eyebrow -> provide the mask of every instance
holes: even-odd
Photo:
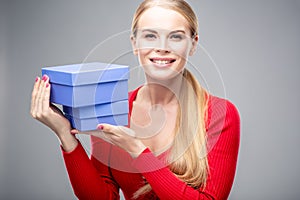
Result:
[[[143,29],[142,32],[151,32],[157,34],[158,32],[156,30],[150,29]],[[172,31],[168,34],[181,33],[185,34],[186,32],[183,30],[174,30],[176,31]]]
[[[174,30],[176,31],[171,31],[170,34],[179,33],[183,33],[183,34],[187,33],[183,30]]]

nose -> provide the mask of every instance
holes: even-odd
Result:
[[[159,44],[157,44],[156,48],[155,46],[155,50],[156,52],[165,53],[169,53],[170,51],[170,49],[169,49],[167,40],[162,38],[161,40],[160,38]]]

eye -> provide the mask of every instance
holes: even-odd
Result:
[[[147,35],[146,33],[144,37],[147,38],[145,39],[153,40],[157,38],[155,34],[149,33]]]
[[[174,41],[181,41],[183,38],[184,37],[180,34],[172,34],[171,36],[170,34],[170,39]]]

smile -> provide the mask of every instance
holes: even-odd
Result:
[[[164,65],[172,63],[176,61],[176,59],[168,58],[154,58],[150,59],[150,61],[156,64],[160,65]]]

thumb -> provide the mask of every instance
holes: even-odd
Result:
[[[69,132],[72,132],[70,133],[74,135],[78,134],[81,135],[79,134],[84,135],[91,135],[98,136],[101,131],[97,130],[83,131],[81,131],[77,129],[73,129]]]
[[[128,135],[132,137],[135,137],[136,136],[135,131],[127,127],[123,126],[117,126],[109,124],[98,124],[97,129],[103,131],[107,133],[110,133],[116,135],[124,135],[124,134]]]
[[[80,131],[76,129],[73,129],[69,132],[74,135],[79,134]]]

